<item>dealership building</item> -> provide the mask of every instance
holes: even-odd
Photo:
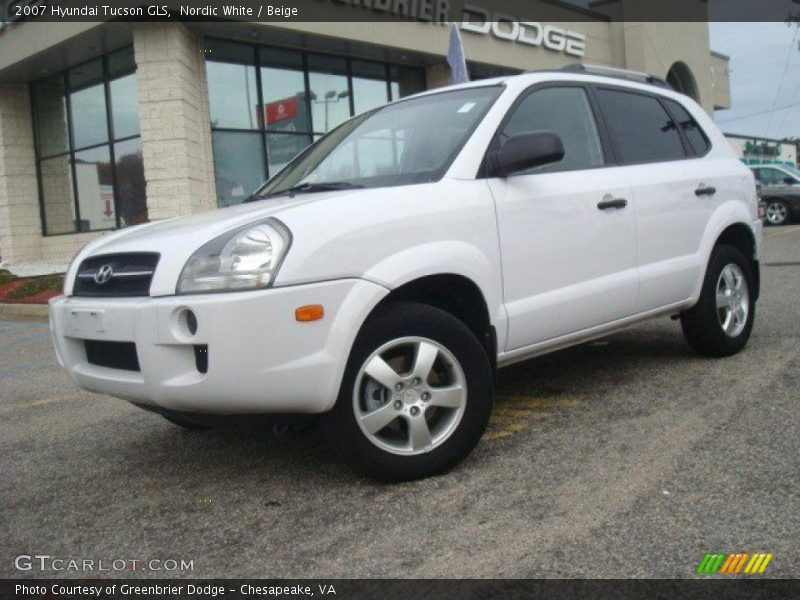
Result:
[[[327,22],[59,22],[28,21],[1,25],[0,35],[0,261],[7,266],[39,264],[64,265],[82,245],[104,232],[152,220],[196,213],[240,203],[260,184],[311,142],[351,116],[419,91],[449,84],[450,73],[445,58],[451,29],[447,24],[418,21],[348,21],[355,7],[336,4],[343,20]],[[691,95],[708,111],[730,107],[728,59],[710,50],[706,22],[637,22],[623,20],[641,5],[641,0],[601,0],[591,10],[548,0],[550,22],[518,22],[493,14],[476,0],[472,13],[451,19],[460,26],[470,75],[474,79],[581,62],[645,71],[663,77],[679,90]],[[704,0],[673,0],[701,13],[707,9]]]
[[[794,141],[782,140],[727,133],[726,136],[734,150],[744,163],[752,166],[757,165],[775,165],[788,166],[794,168],[798,167],[797,145]]]

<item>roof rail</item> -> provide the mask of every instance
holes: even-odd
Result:
[[[573,63],[556,69],[557,71],[583,73],[593,75],[603,76],[629,80],[653,85],[671,90],[675,90],[667,81],[659,77],[643,72],[599,65],[577,63]]]

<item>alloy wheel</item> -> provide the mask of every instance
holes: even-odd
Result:
[[[721,272],[716,286],[716,304],[719,322],[726,335],[733,337],[740,335],[746,326],[749,313],[749,292],[746,279],[742,270],[737,264],[731,263],[724,267]]]
[[[401,455],[415,455],[427,453],[440,446],[453,434],[463,417],[467,400],[467,385],[464,373],[458,361],[452,353],[436,341],[421,337],[405,337],[393,340],[381,346],[367,358],[360,369],[355,382],[353,402],[356,420],[363,433],[373,444],[391,453]]]
[[[788,212],[786,205],[781,202],[773,202],[768,204],[766,211],[766,217],[768,222],[773,225],[778,225],[782,224],[787,220]]]

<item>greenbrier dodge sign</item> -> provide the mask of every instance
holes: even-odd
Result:
[[[462,31],[483,35],[490,35],[499,40],[524,44],[578,57],[584,57],[586,50],[586,35],[555,26],[532,21],[518,21],[516,16],[501,13],[476,5],[464,4],[459,15],[450,15],[452,11],[450,0],[331,0],[332,3],[370,10],[375,12],[444,24],[456,21]]]

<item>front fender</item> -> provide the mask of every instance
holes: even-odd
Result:
[[[498,343],[504,342],[506,327],[506,318],[502,303],[502,282],[499,268],[479,248],[464,241],[454,240],[425,243],[408,248],[384,258],[370,267],[364,274],[364,278],[390,289],[396,289],[413,281],[424,277],[445,274],[462,276],[475,283],[483,295],[488,307],[490,322],[497,329]]]

